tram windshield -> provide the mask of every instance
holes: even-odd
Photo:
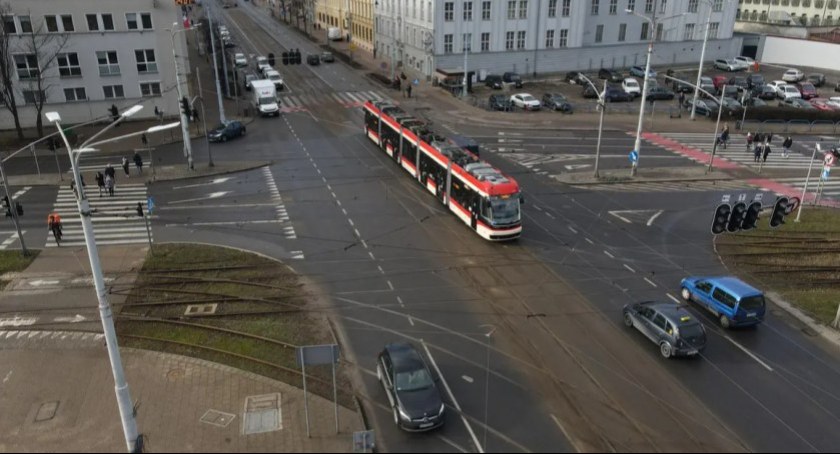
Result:
[[[515,194],[502,196],[492,196],[487,199],[486,212],[486,217],[496,223],[502,224],[515,222],[520,220],[520,206],[519,193]]]

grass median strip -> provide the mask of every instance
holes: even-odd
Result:
[[[817,208],[805,207],[800,223],[793,223],[794,215],[788,216],[785,224],[777,229],[768,228],[765,216],[757,229],[753,231],[722,235],[717,238],[717,249],[724,262],[732,272],[746,279],[764,290],[772,290],[778,292],[788,301],[826,325],[833,321],[840,301],[840,210],[828,208]]]
[[[206,245],[169,244],[156,246],[153,255],[148,256],[134,286],[126,291],[128,299],[118,310],[117,328],[122,346],[160,351],[205,359],[273,378],[297,386],[303,386],[294,355],[297,346],[333,343],[325,315],[313,305],[311,296],[297,274],[284,264],[241,251]],[[332,399],[331,370],[326,366],[307,369],[309,390]],[[350,392],[339,392],[339,401],[344,405],[350,406]],[[350,390],[350,384],[339,375],[339,390]]]
[[[0,276],[12,272],[19,272],[25,270],[39,254],[40,250],[35,250],[29,249],[29,256],[23,256],[20,250],[4,250],[0,251]],[[0,279],[0,290],[4,289],[11,280]]]

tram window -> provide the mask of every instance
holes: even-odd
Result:
[[[406,141],[405,140],[403,151],[404,155],[408,159],[413,163],[415,161],[416,157],[416,146],[411,143],[412,142]]]

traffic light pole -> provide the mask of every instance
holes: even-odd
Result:
[[[9,187],[5,171],[2,160],[0,160],[0,176],[2,179],[3,186],[9,201],[9,209],[18,238],[20,242],[23,256],[29,256],[29,252],[25,245],[21,230],[17,212],[17,204],[14,199],[13,195],[9,191]]]
[[[193,171],[194,168],[190,135],[189,128],[189,119],[184,111],[183,106],[180,109],[180,120],[184,146],[184,154],[188,162],[188,168]],[[184,29],[176,30],[177,23],[174,23],[171,31],[172,49],[175,71],[175,77],[176,87],[179,103],[185,98],[181,89],[181,82],[177,57],[176,53],[175,38],[176,33],[187,31],[189,29]]]
[[[820,144],[816,144],[813,151],[812,158],[809,164],[809,168],[803,188],[800,204],[798,209],[797,216],[793,222],[800,222],[801,215],[808,187],[811,173],[813,165],[817,152],[821,150]]]

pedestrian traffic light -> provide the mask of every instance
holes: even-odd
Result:
[[[284,52],[286,51],[282,52],[282,61],[283,65],[289,65],[290,63],[290,59],[289,52]]]
[[[761,202],[755,201],[750,204],[744,216],[744,218],[741,224],[741,230],[747,231],[753,229],[757,227],[757,222],[759,218],[762,207]]]
[[[775,228],[783,224],[784,224],[784,219],[788,212],[787,208],[788,208],[789,199],[786,197],[779,197],[774,206],[770,219],[770,227]]]
[[[185,95],[181,100],[181,106],[182,114],[188,119],[190,118],[191,110],[188,98]]]
[[[738,202],[732,207],[732,211],[729,217],[727,225],[727,231],[735,233],[741,229],[741,225],[743,221],[747,210],[747,205],[743,202]]]
[[[716,235],[722,233],[726,230],[730,216],[732,210],[729,204],[723,204],[717,206],[713,222],[711,229],[711,232]]]

